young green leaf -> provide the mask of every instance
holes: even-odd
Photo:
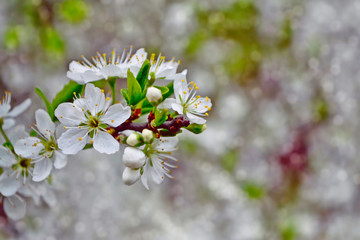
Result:
[[[74,91],[76,94],[80,94],[81,93],[83,89],[83,85],[80,85],[74,81],[70,81],[69,83],[65,85],[61,91],[57,93],[57,94],[53,100],[52,103],[52,107],[54,110],[62,103],[67,102],[72,100],[74,96]]]
[[[144,91],[146,85],[148,80],[148,76],[151,65],[149,60],[147,59],[146,59],[143,64],[140,70],[139,70],[138,74],[136,78],[139,83],[141,87],[141,90]]]
[[[143,97],[143,96],[140,84],[139,83],[136,79],[133,74],[129,68],[127,75],[127,83],[128,93],[130,105],[136,105]]]
[[[130,105],[130,101],[128,93],[128,90],[126,89],[121,89],[121,92],[128,105]]]
[[[166,121],[168,117],[167,118],[168,110],[166,109],[157,109],[155,115],[154,123],[156,127],[160,125]]]
[[[44,102],[48,112],[51,118],[54,119],[54,109],[52,105],[45,95],[39,88],[35,88],[35,91]]]

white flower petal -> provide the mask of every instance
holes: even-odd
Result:
[[[42,194],[42,197],[43,199],[46,203],[47,204],[51,207],[54,207],[55,206],[57,201],[56,202],[56,197],[53,191],[52,190],[47,188],[45,192],[45,193]]]
[[[30,99],[26,99],[26,100],[12,109],[8,114],[9,117],[16,117],[28,109],[31,104],[31,100]]]
[[[158,108],[164,109],[162,108],[168,108],[166,109],[172,108],[172,104],[175,103],[176,103],[176,99],[172,98],[168,98],[166,99],[161,103],[158,105]]]
[[[55,111],[55,115],[61,123],[65,125],[66,126],[76,126],[80,125],[81,122],[85,122],[87,120],[86,119],[82,111],[73,104],[71,103],[62,103],[57,107]]]
[[[20,187],[21,186],[21,182],[20,181],[16,179],[15,175],[11,175],[9,176],[7,175],[13,173],[13,172],[9,170],[10,171],[4,171],[2,175],[0,177],[0,193],[4,196],[11,196],[15,194]]]
[[[120,77],[122,74],[122,70],[119,66],[111,64],[106,65],[105,67],[101,68],[100,72],[105,76],[108,77]]]
[[[119,151],[119,142],[110,134],[106,132],[100,131],[98,131],[98,132],[94,134],[93,143],[93,145],[94,149],[101,153],[112,154],[118,151]]]
[[[208,108],[211,108],[212,106],[211,100],[208,98],[198,98],[194,103],[190,105],[187,109],[189,112],[202,113],[204,113],[208,111]]]
[[[104,109],[105,101],[105,97],[104,93],[101,92],[101,89],[96,87],[92,84],[87,84],[85,88],[85,99],[87,103],[88,110],[90,111],[93,116]]]
[[[174,81],[174,94],[177,101],[177,103],[186,102],[189,96],[189,92],[188,85],[187,81],[186,76],[187,71],[185,70],[181,73],[176,74]]]
[[[0,146],[0,167],[10,167],[15,163],[16,163],[15,157],[11,152],[10,150],[4,147]]]
[[[191,123],[202,124],[206,123],[206,120],[203,118],[197,116],[191,113],[187,112],[186,115],[189,119]]]
[[[150,166],[149,161],[147,161],[147,162],[143,168],[143,173],[141,177],[141,181],[144,186],[147,190],[149,190],[148,179],[148,174]]]
[[[153,144],[155,149],[161,152],[169,152],[177,150],[177,146],[179,141],[177,137],[176,136],[174,137],[161,137],[160,139],[156,139],[154,143]]]
[[[50,175],[52,168],[52,161],[48,158],[44,158],[44,159],[36,163],[35,164],[34,170],[33,172],[33,176],[32,180],[35,182],[39,182],[44,180],[45,179]]]
[[[14,146],[15,152],[20,156],[26,158],[35,157],[33,156],[38,156],[40,151],[45,148],[44,147],[44,146],[38,138],[34,137],[29,137],[27,138],[18,140]]]
[[[179,113],[179,114],[183,114],[183,106],[179,104],[175,103],[172,103],[171,105],[172,109]]]
[[[15,120],[10,118],[11,119],[6,118],[3,120],[3,124],[2,126],[3,130],[6,130],[12,128],[15,124],[16,123]]]
[[[38,109],[35,113],[36,122],[38,130],[48,139],[50,139],[50,136],[55,134],[55,125],[52,121],[48,113],[42,109]]]
[[[54,167],[57,169],[61,169],[66,166],[67,162],[67,156],[59,151],[55,151],[54,162]]]
[[[102,118],[101,119],[102,122],[109,125],[113,127],[116,127],[125,122],[131,115],[131,109],[129,106],[125,107],[121,104],[119,103],[120,104],[115,104],[109,107],[109,108]]]
[[[87,136],[88,138],[87,129],[68,129],[65,133],[64,132],[58,140],[59,149],[60,148],[64,154],[75,154],[77,153],[84,148],[87,142]]]
[[[14,197],[5,198],[4,201],[4,211],[5,211],[7,216],[10,218],[14,220],[18,220],[24,217],[26,212],[26,205],[25,201],[21,198],[17,196],[12,196]]]

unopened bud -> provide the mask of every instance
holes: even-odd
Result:
[[[149,87],[147,90],[146,97],[149,102],[153,105],[157,105],[161,102],[162,98],[162,95],[161,90],[155,87]]]
[[[122,161],[123,161],[124,165],[130,168],[139,168],[145,164],[145,161],[146,157],[143,151],[140,150],[132,147],[128,147],[126,148],[125,148]]]
[[[142,136],[145,142],[150,143],[154,138],[154,134],[151,130],[145,129],[142,132]]]
[[[206,124],[198,124],[192,123],[194,124],[190,124],[187,128],[186,126],[186,129],[196,134],[199,134],[206,130],[207,128]]]
[[[126,167],[123,172],[122,176],[123,182],[127,185],[131,185],[133,184],[140,179],[141,174],[139,169],[134,169]]]
[[[142,136],[140,134],[136,133],[133,133],[127,138],[126,143],[131,146],[138,146],[142,145]]]

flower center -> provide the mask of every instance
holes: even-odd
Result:
[[[88,119],[88,125],[89,127],[94,129],[98,128],[101,122],[100,121],[97,117],[91,116],[89,116]]]
[[[22,167],[24,169],[28,169],[30,167],[31,163],[32,160],[30,159],[23,158],[21,159],[20,159],[19,163],[20,167]]]

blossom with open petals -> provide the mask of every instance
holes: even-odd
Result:
[[[63,103],[59,105],[55,111],[55,115],[64,126],[65,131],[58,140],[59,148],[66,154],[75,154],[84,148],[87,143],[93,144],[94,149],[101,153],[113,154],[119,150],[119,143],[108,131],[107,126],[116,127],[123,123],[130,117],[131,113],[130,107],[125,107],[120,103],[112,105],[109,97],[105,98],[103,91],[92,84],[87,84],[85,88],[85,97],[75,99],[73,103]]]
[[[50,175],[53,166],[58,169],[62,168],[66,165],[67,161],[67,157],[59,150],[56,135],[56,126],[52,121],[49,115],[45,110],[38,109],[35,114],[38,137],[28,137],[17,141],[14,147],[17,154],[24,158],[30,158],[34,160],[34,169],[32,179],[36,182],[42,181]]]
[[[135,76],[140,69],[147,56],[147,54],[143,48],[137,50],[135,54],[132,57],[132,45],[128,53],[125,48],[122,54],[116,56],[116,52],[117,51],[113,50],[111,55],[108,59],[105,53],[101,55],[98,51],[96,57],[92,57],[92,61],[88,60],[88,59],[82,55],[83,61],[79,62],[75,61],[72,61],[69,66],[69,70],[67,73],[67,77],[81,84],[86,84],[86,83],[108,78],[111,77],[115,77],[126,78],[128,69],[132,71]]]
[[[178,167],[169,161],[177,162],[178,160],[171,155],[172,151],[177,150],[178,138],[176,137],[163,137],[161,138],[155,138],[152,143],[149,143],[144,146],[138,147],[140,148],[127,147],[124,152],[123,161],[127,168],[125,168],[123,175],[123,181],[128,185],[134,184],[139,178],[138,176],[141,175],[141,180],[145,188],[149,189],[148,179],[153,179],[151,180],[159,185],[163,180],[165,176],[172,178],[171,174],[172,172],[171,168],[176,168]]]
[[[207,97],[203,98],[195,94],[198,89],[197,85],[192,82],[187,83],[186,76],[186,71],[176,75],[174,82],[174,92],[175,98],[167,98],[163,103],[158,106],[161,108],[170,108],[179,113],[180,114],[185,114],[189,118],[192,123],[203,124],[207,121],[203,117],[208,115],[207,111],[210,111],[212,106],[211,100]]]
[[[22,113],[30,107],[31,101],[30,99],[27,99],[23,102],[11,110],[11,93],[6,91],[5,90],[5,94],[0,102],[0,127],[2,124],[2,128],[5,130],[10,128],[14,126],[16,121],[12,118],[16,117]]]
[[[152,54],[150,58],[151,67],[150,68],[150,73],[154,73],[156,79],[173,80],[174,80],[178,66],[180,63],[180,61],[175,61],[174,57],[172,60],[166,61],[164,56],[161,56],[161,52],[156,61],[155,58],[155,54]]]

